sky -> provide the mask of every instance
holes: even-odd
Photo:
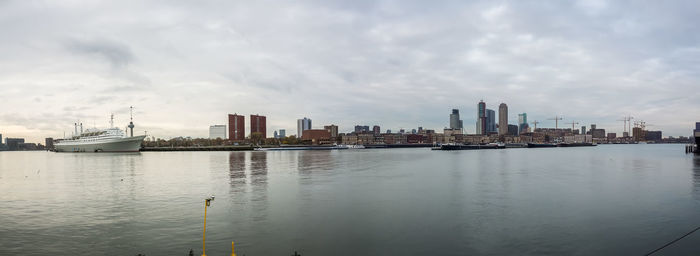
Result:
[[[72,132],[74,122],[82,122],[85,127],[108,127],[110,114],[115,114],[115,126],[127,126],[130,106],[134,106],[135,133],[164,138],[180,136],[207,137],[209,124],[226,124],[228,113],[249,114],[267,115],[268,137],[277,129],[286,129],[288,135],[296,134],[296,118],[311,117],[315,129],[330,124],[339,125],[341,132],[352,130],[354,125],[380,125],[383,130],[423,128],[440,130],[449,125],[450,109],[459,108],[467,133],[475,133],[477,103],[483,99],[489,108],[497,111],[500,102],[509,105],[509,123],[517,123],[517,113],[527,112],[529,121],[542,121],[537,127],[554,127],[553,116],[563,116],[560,126],[596,124],[610,132],[622,133],[622,117],[628,115],[646,122],[650,130],[662,130],[665,136],[689,136],[700,117],[700,1],[264,1],[0,1],[0,133],[5,137],[24,137],[30,142],[43,142],[45,137],[60,138]]]

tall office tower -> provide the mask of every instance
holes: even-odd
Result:
[[[265,116],[255,115],[250,115],[250,124],[251,134],[256,132],[262,134],[262,138],[267,138],[266,133],[266,118]]]
[[[302,136],[303,131],[306,130],[312,129],[312,120],[305,117],[302,119],[298,119],[297,122],[297,138],[301,138]]]
[[[276,138],[280,138],[278,137],[278,133],[279,132],[275,131],[273,133],[273,138],[278,139]]]
[[[498,129],[499,135],[506,135],[508,132],[508,108],[506,104],[502,102],[499,106],[499,127]]]
[[[279,132],[278,136],[280,137],[278,138],[286,138],[286,130],[284,129],[280,129]]]
[[[525,130],[529,127],[527,120],[527,114],[525,113],[521,113],[523,114],[518,114],[518,119],[519,133],[523,133],[528,131]]]
[[[463,122],[464,121],[460,120],[459,110],[457,109],[452,109],[452,113],[450,115],[450,128],[453,129],[460,129],[460,131],[463,127]]]
[[[581,134],[584,135],[586,134],[586,126],[581,126]]]
[[[486,134],[493,132],[497,132],[495,117],[495,111],[491,109],[487,109],[486,112],[486,124],[487,132]]]
[[[477,113],[476,134],[480,134],[483,135],[487,134],[486,121],[486,105],[484,101],[483,103],[483,100],[478,103],[477,112]]]
[[[211,125],[209,128],[209,139],[218,139],[216,138],[226,139],[226,125]]]
[[[373,130],[374,135],[379,136],[381,134],[380,127],[381,126],[375,125],[374,125],[372,130]]]
[[[229,120],[228,127],[229,133],[228,138],[229,140],[240,141],[244,140],[245,138],[244,116],[235,114],[231,115],[230,113],[228,116],[228,122]]]

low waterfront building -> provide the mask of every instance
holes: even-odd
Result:
[[[315,145],[326,144],[332,144],[330,132],[324,129],[307,129],[309,130],[304,130],[301,139],[305,141],[311,141],[311,144]]]
[[[209,128],[209,139],[218,139],[216,138],[226,139],[226,125],[211,125]]]
[[[658,142],[662,141],[662,132],[660,131],[646,131],[645,136],[645,138],[647,141],[651,141]]]
[[[5,143],[7,146],[8,150],[12,151],[16,150],[20,150],[20,144],[26,143],[25,142],[24,138],[7,138],[5,139]]]

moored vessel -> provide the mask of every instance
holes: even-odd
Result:
[[[80,132],[78,132],[78,124],[75,122],[75,135],[69,138],[57,140],[54,145],[56,152],[138,152],[146,135],[137,136],[133,136],[133,118],[128,127],[132,133],[128,137],[126,132],[116,127],[113,127],[113,114],[110,121],[110,128],[106,129],[88,129],[84,132],[80,123]]]

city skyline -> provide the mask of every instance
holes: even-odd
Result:
[[[474,133],[476,102],[482,98],[495,111],[501,102],[507,103],[510,113],[528,113],[528,119],[543,122],[537,127],[555,127],[546,119],[563,114],[566,123],[573,120],[587,126],[593,123],[622,135],[622,117],[629,115],[654,125],[651,129],[663,131],[667,136],[689,136],[700,111],[696,89],[700,76],[695,60],[700,56],[700,40],[692,35],[697,31],[699,3],[679,1],[674,4],[649,2],[632,5],[603,1],[581,1],[562,3],[540,3],[473,1],[435,5],[420,2],[318,3],[278,3],[277,9],[260,2],[241,2],[212,5],[184,2],[164,6],[141,2],[94,3],[87,5],[53,1],[39,5],[18,1],[2,1],[0,5],[4,19],[0,26],[6,34],[0,41],[5,54],[0,61],[0,131],[5,137],[24,138],[30,142],[43,142],[45,137],[61,138],[78,120],[88,127],[108,127],[109,113],[116,113],[115,126],[122,128],[128,125],[128,107],[134,105],[135,133],[165,138],[184,136],[207,138],[209,125],[228,123],[224,115],[234,112],[267,116],[267,134],[282,128],[295,135],[295,120],[306,115],[318,125],[337,124],[344,132],[358,124],[374,125],[393,130],[417,128],[440,129],[449,125],[445,118],[450,109],[459,109],[466,133]],[[508,124],[517,124],[517,116],[509,115]],[[25,17],[42,17],[41,21]]]

